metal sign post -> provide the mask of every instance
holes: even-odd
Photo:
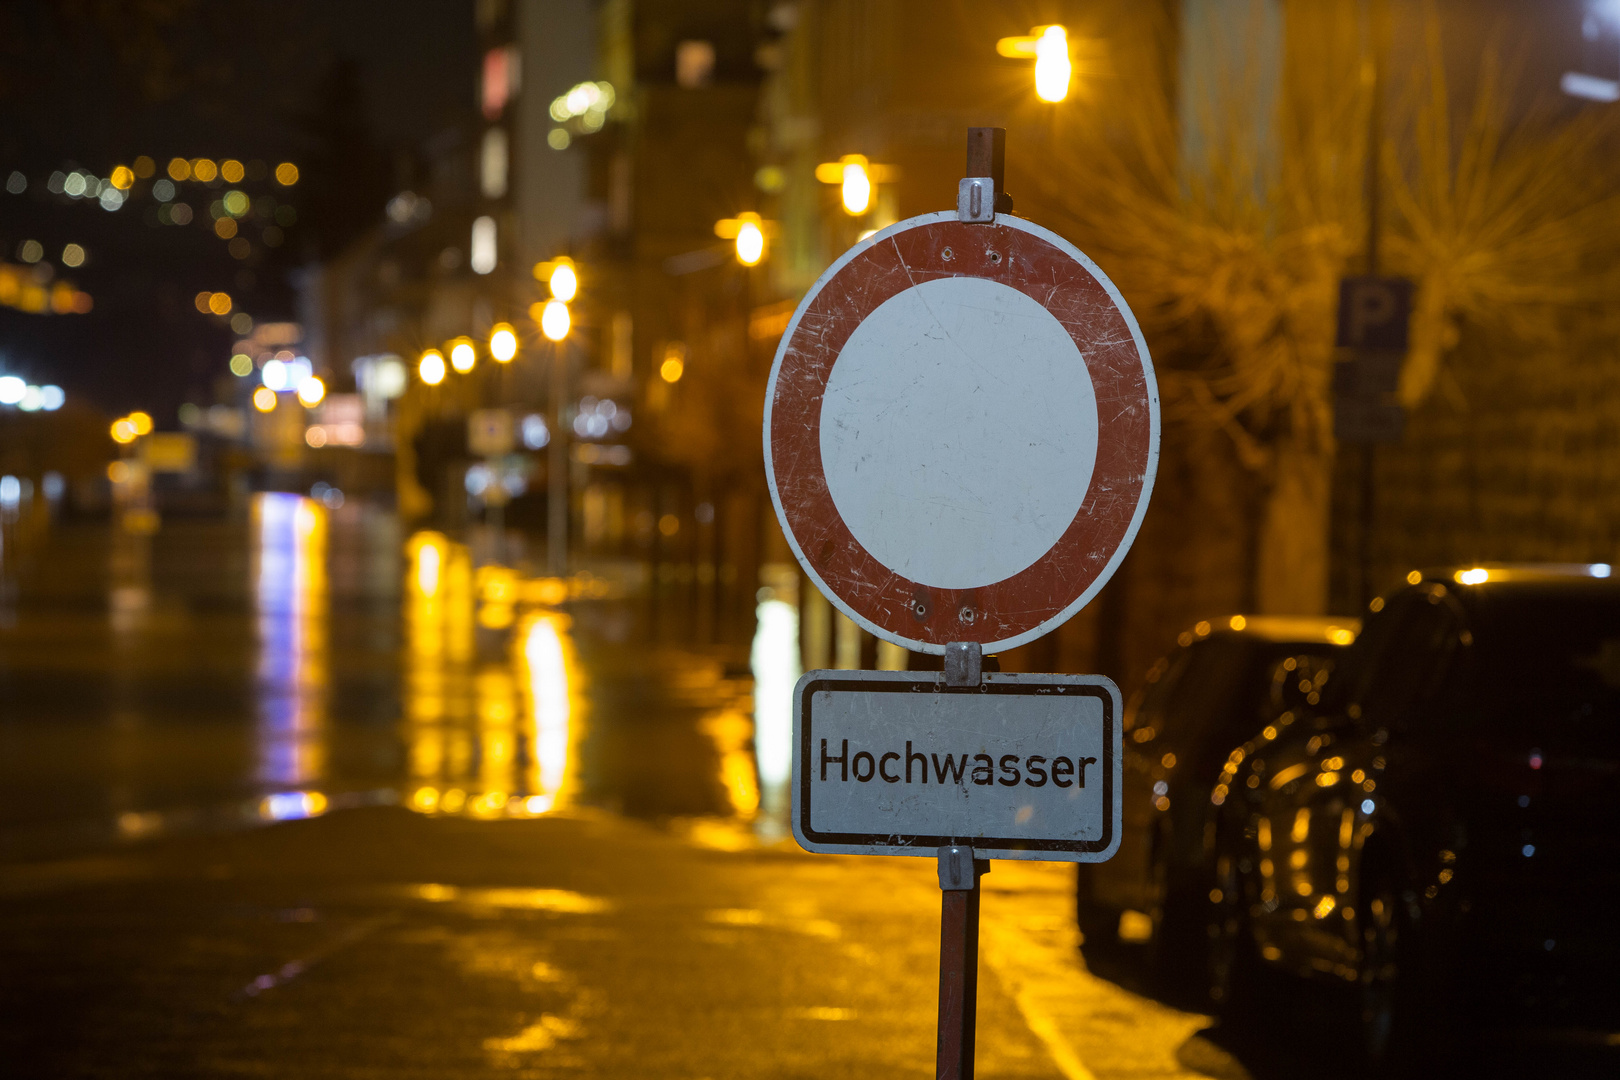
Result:
[[[943,672],[810,671],[795,686],[792,825],[796,840],[809,852],[934,857],[942,896],[937,1077],[965,1080],[973,1076],[980,879],[993,858],[1086,862],[1112,857],[1120,831],[1121,701],[1113,682],[1093,675],[986,673],[982,654],[1034,641],[1076,614],[1116,572],[1145,515],[1157,465],[1160,406],[1148,347],[1125,300],[1098,267],[1062,237],[1017,217],[1002,186],[1005,134],[999,129],[972,129],[955,212],[922,215],[883,229],[842,255],[801,300],[778,349],[767,390],[764,435],[767,481],[785,536],[809,579],[855,624],[910,651],[943,654]]]
[[[971,847],[950,846],[939,849],[938,864],[942,900],[936,1080],[971,1080],[974,1070],[979,919],[981,894],[980,877],[989,871],[989,861],[976,859]]]

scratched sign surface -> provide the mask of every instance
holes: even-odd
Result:
[[[812,671],[795,688],[793,818],[796,840],[810,852],[934,856],[938,847],[954,843],[972,846],[978,857],[1102,862],[1118,847],[1120,811],[1121,711],[1117,687],[1101,676],[989,674],[978,687],[947,687],[939,674],[854,671]]]
[[[940,653],[952,641],[976,641],[992,652],[1032,641],[1073,615],[1101,589],[1123,558],[1146,510],[1157,464],[1160,407],[1151,361],[1136,321],[1115,287],[1090,260],[1054,232],[1006,215],[989,225],[961,223],[953,212],[916,217],[884,230],[842,255],[801,301],[778,350],[767,391],[764,438],[768,482],[785,534],[809,576],[840,609],[872,633],[916,651]]]

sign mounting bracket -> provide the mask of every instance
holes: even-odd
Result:
[[[969,128],[967,139],[967,158],[964,178],[959,181],[957,212],[960,222],[993,224],[997,213],[1011,214],[1014,200],[1004,190],[1005,128]]]

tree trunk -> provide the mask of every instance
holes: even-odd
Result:
[[[1329,553],[1328,535],[1332,464],[1331,452],[1315,446],[1301,445],[1301,440],[1286,438],[1278,444],[1271,487],[1265,502],[1259,537],[1256,594],[1258,611],[1263,614],[1290,615],[1321,615],[1327,612]]]

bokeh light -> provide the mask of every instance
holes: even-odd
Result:
[[[756,216],[744,215],[740,223],[735,243],[736,256],[744,266],[753,266],[760,262],[763,257],[765,248],[765,240],[762,228]]]
[[[419,361],[418,370],[419,376],[426,385],[435,386],[441,383],[445,377],[446,371],[445,358],[436,350],[429,350],[423,353]]]
[[[554,298],[565,303],[572,301],[577,293],[578,285],[578,277],[572,263],[566,260],[560,260],[550,274],[549,283],[550,290]]]
[[[1052,25],[1045,28],[1036,42],[1035,85],[1037,97],[1044,101],[1054,103],[1064,100],[1068,95],[1072,72],[1066,29],[1060,25]]]
[[[511,361],[516,355],[518,347],[517,337],[512,327],[505,323],[499,323],[492,330],[489,344],[491,356],[498,362],[505,363]]]
[[[297,388],[296,392],[299,399],[306,407],[313,407],[319,404],[325,396],[326,391],[324,382],[319,377],[311,376],[302,381]]]
[[[275,409],[277,402],[277,394],[266,387],[261,386],[255,390],[252,396],[252,403],[257,410],[262,413],[268,413]]]
[[[476,363],[476,349],[470,340],[463,338],[453,343],[450,353],[450,363],[458,373],[466,373],[472,370]]]
[[[871,181],[864,160],[846,161],[842,167],[841,196],[844,210],[852,216],[864,214],[870,206],[871,196]]]
[[[571,324],[571,317],[567,304],[560,300],[554,299],[547,302],[542,310],[541,329],[546,338],[554,342],[559,342],[567,337]]]
[[[284,162],[275,167],[275,180],[283,186],[291,186],[297,183],[300,175],[298,167],[290,162]]]

